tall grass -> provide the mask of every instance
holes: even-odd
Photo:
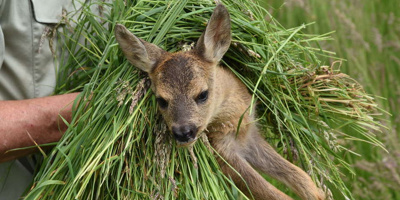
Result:
[[[346,183],[357,199],[400,199],[400,150],[399,141],[400,129],[399,124],[400,118],[398,114],[400,110],[400,82],[398,78],[400,73],[400,6],[396,0],[380,1],[376,0],[364,1],[337,0],[329,1],[305,0],[292,1],[273,0],[264,5],[279,21],[287,27],[295,27],[303,23],[316,22],[303,31],[310,33],[325,33],[334,30],[333,41],[323,42],[319,44],[322,48],[336,52],[338,57],[344,58],[346,61],[342,63],[341,70],[349,74],[362,83],[368,93],[383,97],[378,99],[379,104],[393,115],[385,117],[384,123],[392,130],[390,134],[377,134],[384,143],[389,153],[357,143],[350,143],[351,148],[361,153],[361,157],[350,156],[347,158],[356,172],[357,176],[346,178]],[[326,64],[333,60],[325,60]]]
[[[214,1],[202,0],[187,0],[161,1],[145,0],[131,1],[117,0],[109,4],[105,3],[86,5],[78,16],[65,27],[64,53],[70,55],[60,57],[60,67],[56,94],[82,90],[71,124],[65,135],[46,159],[36,176],[34,184],[26,199],[230,199],[245,198],[228,177],[223,176],[215,159],[217,153],[209,146],[205,137],[192,148],[178,148],[170,136],[156,109],[156,102],[149,88],[149,82],[144,74],[132,67],[122,55],[115,41],[113,30],[116,23],[122,23],[139,37],[156,44],[169,51],[177,51],[188,47],[201,35],[215,5]],[[353,198],[350,191],[343,181],[341,173],[354,173],[345,158],[347,154],[358,154],[348,144],[352,141],[359,141],[368,147],[384,148],[370,130],[379,130],[382,125],[372,118],[380,111],[374,101],[354,79],[340,72],[335,64],[324,66],[321,60],[334,57],[333,53],[309,44],[331,39],[326,35],[302,34],[305,25],[289,29],[283,28],[266,10],[249,0],[225,0],[224,4],[228,7],[232,20],[233,42],[222,63],[233,71],[246,85],[253,94],[253,106],[257,106],[258,120],[266,138],[282,155],[307,171],[318,184],[329,194],[331,190],[338,191],[332,198]],[[100,17],[91,12],[90,6],[105,11]],[[273,181],[282,190],[289,193],[287,189]]]

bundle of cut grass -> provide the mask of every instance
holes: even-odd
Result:
[[[215,159],[216,154],[204,137],[191,148],[178,148],[167,132],[165,126],[157,113],[155,99],[149,89],[149,82],[146,77],[124,59],[115,41],[113,30],[116,23],[122,23],[139,37],[158,45],[169,51],[176,51],[188,48],[199,38],[215,6],[214,2],[206,0],[189,0],[155,1],[146,0],[130,1],[117,0],[110,4],[103,3],[83,6],[73,31],[66,26],[64,53],[72,53],[67,58],[62,56],[56,93],[67,93],[73,91],[82,91],[73,119],[63,138],[46,158],[26,199],[234,199],[241,198],[246,199],[229,178],[223,175]],[[317,56],[328,56],[332,53],[310,47],[309,43],[330,38],[326,36],[308,35],[300,33],[305,26],[292,29],[284,29],[261,7],[254,2],[245,0],[227,0],[223,2],[231,13],[233,42],[223,61],[246,85],[253,94],[254,103],[266,138],[280,153],[306,170],[321,187],[340,190],[343,196],[352,198],[340,176],[340,170],[351,170],[342,157],[345,152],[355,153],[339,145],[348,140],[360,140],[382,147],[369,130],[378,130],[380,125],[371,117],[377,108],[370,96],[366,94],[358,84],[349,77],[328,67],[322,67]],[[110,10],[102,16],[95,16],[90,9],[97,5],[100,10]],[[84,37],[84,42],[78,43],[80,37]]]

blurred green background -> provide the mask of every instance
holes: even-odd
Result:
[[[357,175],[342,174],[355,199],[369,199],[373,200],[384,199],[400,199],[400,159],[399,126],[400,118],[398,114],[400,108],[400,2],[396,0],[332,0],[328,1],[314,0],[260,0],[261,4],[286,28],[296,27],[302,24],[315,23],[307,27],[304,32],[314,34],[322,34],[334,31],[331,35],[333,39],[314,45],[319,48],[336,52],[335,57],[346,59],[341,64],[341,71],[348,74],[362,84],[367,92],[374,95],[381,108],[391,113],[378,116],[389,129],[376,133],[378,138],[386,145],[387,153],[383,150],[361,142],[355,142],[348,145],[350,149],[361,154],[362,156],[348,155],[346,159],[351,163]],[[338,59],[331,58],[323,64],[329,66]],[[376,113],[385,113],[380,110]],[[341,192],[332,190],[333,193]]]

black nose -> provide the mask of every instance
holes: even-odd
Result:
[[[187,142],[191,139],[194,139],[196,135],[197,131],[197,130],[196,126],[191,124],[191,125],[173,126],[172,127],[172,131],[175,138],[177,140],[180,142]]]

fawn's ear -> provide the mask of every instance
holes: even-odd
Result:
[[[124,26],[118,23],[115,28],[115,35],[116,39],[120,46],[124,54],[127,58],[130,63],[135,66],[146,72],[151,72],[157,62],[162,56],[166,51],[151,43],[145,41],[137,37],[133,34]]]
[[[197,52],[207,60],[213,62],[219,62],[222,58],[229,48],[231,41],[231,30],[230,17],[227,9],[222,4],[218,4],[213,13],[209,21],[205,31],[199,39],[195,48]]]

